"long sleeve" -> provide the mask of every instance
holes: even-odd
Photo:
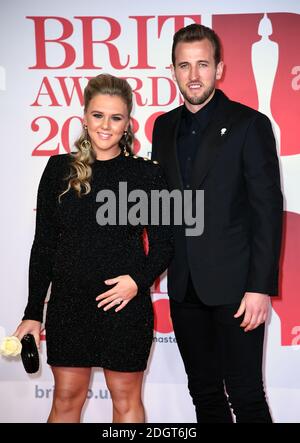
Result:
[[[146,228],[147,232],[149,247],[148,255],[145,257],[145,261],[131,273],[131,277],[135,280],[140,290],[145,290],[149,289],[160,274],[166,270],[171,260],[173,253],[173,233],[171,225],[163,225],[161,219],[158,225],[151,225],[151,220]],[[159,166],[155,166],[156,170],[156,174],[153,178],[150,186],[151,190],[168,190],[167,184],[163,174],[162,170]]]
[[[248,130],[247,139],[244,148],[244,175],[246,182],[251,211],[250,210],[251,224],[251,254],[250,265],[246,290],[252,292],[267,293],[271,295],[276,295],[278,290],[278,275],[280,248],[281,242],[283,200],[280,185],[280,179],[278,161],[274,137],[269,119],[261,114],[252,123]]]
[[[39,185],[37,198],[36,221],[35,235],[31,251],[29,270],[29,293],[28,300],[23,319],[28,319],[42,321],[43,315],[44,302],[52,277],[52,270],[54,258],[59,232],[56,217],[56,211],[58,203],[57,172],[58,161],[60,156],[52,156],[49,160],[43,173]]]
[[[159,122],[159,118],[158,120],[157,118],[154,124],[152,136],[152,146],[151,159],[156,161],[160,162],[159,153],[160,152],[159,147],[159,143],[158,130],[157,130]]]

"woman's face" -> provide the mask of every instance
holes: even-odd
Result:
[[[128,111],[126,103],[118,96],[114,96],[103,94],[98,94],[92,98],[84,116],[84,123],[87,127],[92,146],[98,160],[106,160],[117,156],[120,152],[119,142],[128,127],[129,123]]]

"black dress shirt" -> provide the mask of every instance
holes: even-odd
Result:
[[[184,104],[177,139],[177,153],[184,189],[189,189],[192,172],[192,167],[197,150],[202,148],[201,147],[202,136],[212,117],[218,101],[218,91],[216,90],[212,98],[205,106],[195,113],[190,112]]]

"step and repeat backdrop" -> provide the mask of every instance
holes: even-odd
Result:
[[[49,156],[70,152],[74,140],[81,130],[83,90],[89,78],[104,71],[128,79],[134,90],[135,102],[133,121],[136,138],[134,149],[138,155],[149,156],[151,152],[151,132],[157,116],[181,104],[182,100],[170,73],[172,39],[174,32],[183,26],[195,22],[212,27],[220,36],[224,47],[225,75],[219,86],[230,98],[255,108],[268,115],[272,122],[277,141],[285,203],[284,228],[284,242],[281,262],[280,297],[273,301],[266,334],[264,370],[267,393],[275,422],[300,422],[300,190],[300,2],[291,0],[212,1],[192,0],[188,2],[166,0],[138,1],[58,1],[12,0],[8,2],[0,0],[0,105],[1,139],[1,258],[0,337],[11,334],[22,317],[27,297],[27,279],[29,255],[34,233],[36,194],[40,177]],[[195,413],[188,393],[186,377],[175,339],[170,318],[166,279],[164,274],[151,289],[155,316],[155,326],[152,351],[146,375],[143,393],[148,422],[195,422]],[[52,373],[46,363],[46,330],[42,330],[41,371],[31,376],[25,373],[20,359],[0,359],[0,422],[45,422],[50,408],[53,391]],[[111,422],[111,402],[101,369],[94,369],[83,417],[83,422]]]

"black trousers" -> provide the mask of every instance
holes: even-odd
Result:
[[[264,324],[251,331],[245,332],[240,326],[243,316],[237,319],[233,317],[240,303],[213,307],[205,305],[197,298],[190,279],[187,294],[184,302],[180,303],[170,300],[170,306],[175,335],[188,378],[188,388],[195,406],[198,423],[233,423],[231,408],[235,414],[237,423],[273,423],[265,397],[262,375],[262,363],[264,332]]]

